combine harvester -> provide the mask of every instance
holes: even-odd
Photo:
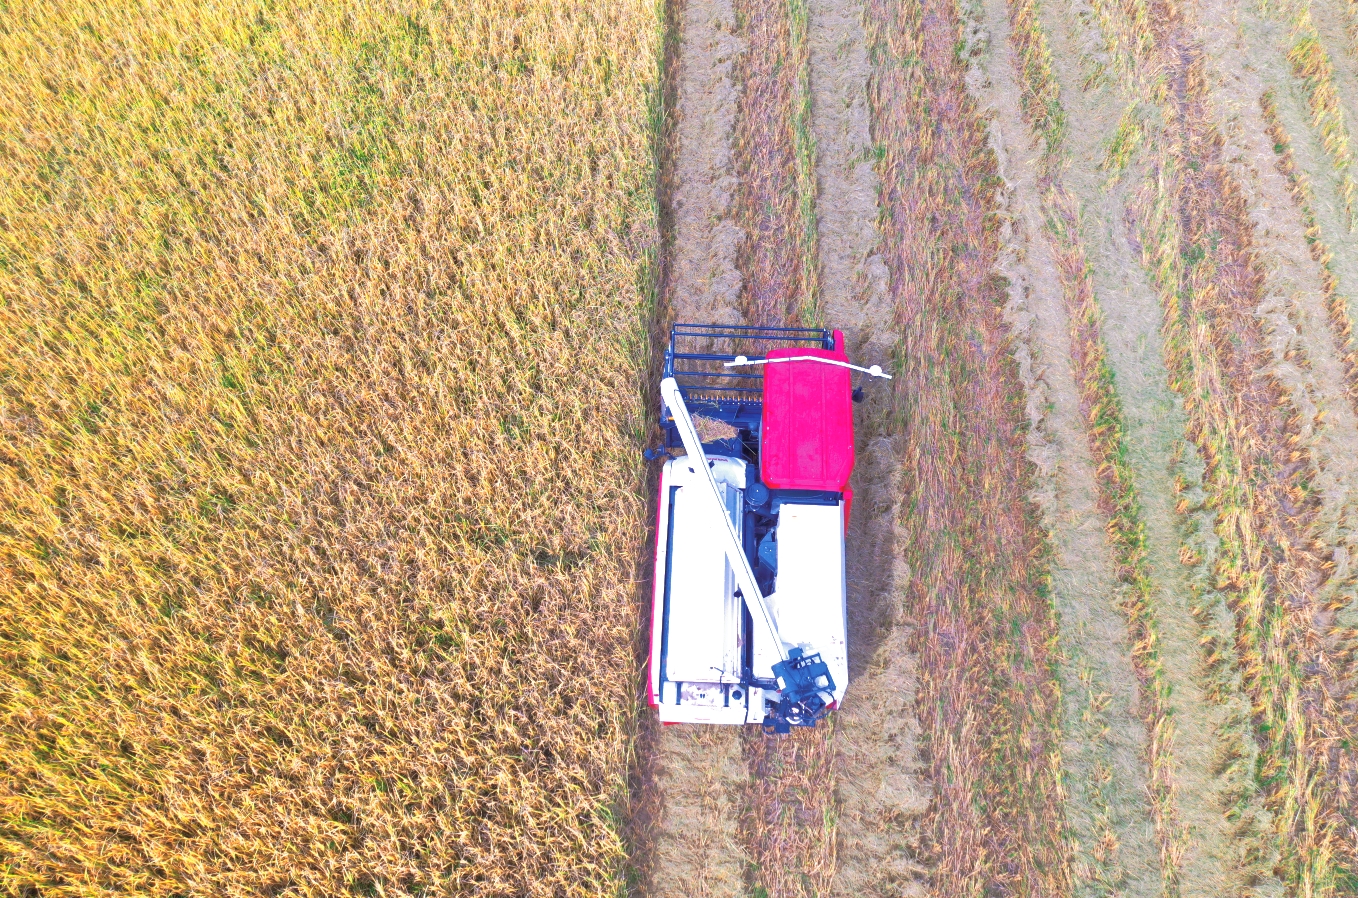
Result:
[[[664,447],[648,456],[666,458],[660,481],[648,696],[664,723],[760,724],[786,734],[792,726],[812,726],[841,700],[848,682],[844,536],[853,497],[848,484],[854,461],[852,401],[862,398],[861,387],[852,387],[852,372],[890,379],[878,366],[863,368],[848,363],[842,332],[804,328],[765,328],[679,324],[672,329],[661,387]]]

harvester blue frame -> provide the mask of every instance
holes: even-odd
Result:
[[[834,349],[833,331],[818,328],[732,326],[678,323],[673,325],[664,361],[664,377],[674,377],[690,414],[720,421],[748,434],[757,442],[760,433],[763,390],[762,365],[738,370],[726,369],[723,363],[733,361],[741,355],[751,360],[763,359],[768,350],[782,348]],[[731,440],[720,440],[704,444],[704,449],[719,454],[741,456],[743,447]],[[663,451],[683,448],[678,432],[672,421],[661,420],[664,436]]]

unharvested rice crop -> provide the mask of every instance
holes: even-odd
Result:
[[[646,527],[641,461],[654,216],[651,118],[659,37],[655,5],[634,0],[461,2],[12,2],[0,4],[0,816],[0,893],[56,895],[596,895],[615,890],[623,851],[618,822],[636,690],[637,566]]]

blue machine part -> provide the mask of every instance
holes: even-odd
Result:
[[[758,561],[772,573],[777,573],[777,556],[776,529],[771,529],[759,540],[757,553]]]
[[[822,660],[820,654],[804,655],[802,648],[793,648],[788,651],[787,660],[774,664],[772,669],[780,688],[781,699],[774,712],[766,717],[764,726],[782,734],[790,732],[791,726],[813,726],[826,712],[827,704],[822,695],[833,693],[835,685],[828,666]]]

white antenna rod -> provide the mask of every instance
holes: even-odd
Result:
[[[752,360],[745,356],[738,356],[732,361],[722,363],[728,368],[768,364],[803,361],[821,363],[845,368],[864,373],[870,376],[888,379],[892,379],[892,375],[885,373],[879,365],[874,365],[868,368],[861,367],[844,361],[814,356],[805,356],[783,357],[768,359],[756,359]]]
[[[676,380],[671,377],[661,381],[661,394],[666,406],[673,417],[691,464],[701,469],[709,488],[706,493],[710,498],[710,515],[720,519],[723,524],[718,533],[724,536],[724,548],[745,602],[755,620],[763,622],[782,657],[787,658],[786,648],[745,554],[723,501]]]

